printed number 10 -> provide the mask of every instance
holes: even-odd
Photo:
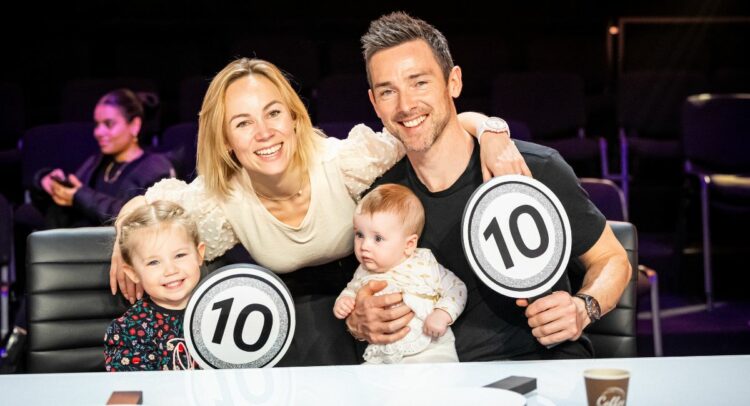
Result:
[[[256,351],[262,348],[268,340],[271,331],[272,321],[272,316],[271,312],[265,305],[254,303],[247,306],[241,310],[234,327],[233,336],[234,342],[237,347],[244,351],[251,352]],[[212,343],[221,344],[226,327],[233,301],[233,298],[230,298],[214,303],[212,310],[220,309],[220,313],[218,323],[212,339]],[[242,337],[242,333],[247,319],[250,314],[255,311],[260,312],[263,317],[263,323],[260,335],[255,343],[249,344],[244,341]]]
[[[549,245],[549,235],[540,213],[533,207],[529,205],[521,205],[512,211],[508,219],[511,236],[516,247],[521,254],[529,258],[535,258],[541,256],[547,249]],[[499,250],[504,265],[507,270],[515,266],[507,245],[496,218],[494,217],[483,233],[485,240],[489,240],[490,237],[494,237],[495,242]],[[527,214],[532,218],[534,222],[540,237],[540,245],[535,249],[530,249],[525,243],[520,233],[518,223],[518,219],[523,214]]]

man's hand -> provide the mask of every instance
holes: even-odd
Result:
[[[354,308],[355,303],[355,299],[349,296],[340,296],[336,301],[333,308],[333,312],[335,316],[339,319],[345,319],[351,312]]]
[[[485,182],[489,180],[494,176],[517,174],[531,177],[532,175],[522,156],[506,132],[500,133],[485,132],[481,140],[482,140],[480,153],[482,174]]]
[[[546,346],[568,340],[577,340],[581,335],[584,329],[590,322],[582,300],[571,296],[568,292],[558,291],[536,300],[530,306],[525,298],[516,300],[517,306],[527,307],[525,313],[532,331],[533,336],[537,338],[539,343]]]
[[[443,309],[434,309],[424,321],[423,332],[424,334],[434,338],[442,337],[445,333],[452,320],[451,316]]]
[[[365,340],[372,344],[385,344],[392,343],[401,339],[410,331],[407,325],[414,315],[411,309],[403,304],[402,295],[398,293],[374,296],[375,293],[380,291],[388,285],[385,281],[371,281],[360,289],[355,299],[355,307],[346,320],[347,327],[354,337]]]

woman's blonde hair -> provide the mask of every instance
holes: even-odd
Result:
[[[391,213],[396,215],[400,219],[405,231],[409,234],[415,234],[420,237],[424,227],[425,219],[424,208],[417,196],[408,188],[402,185],[396,184],[382,184],[371,191],[360,201],[355,210],[356,215],[366,214],[371,215],[378,213]]]
[[[206,93],[199,116],[197,159],[198,174],[203,176],[206,187],[209,192],[225,199],[231,191],[230,180],[243,170],[241,164],[230,151],[227,135],[227,124],[225,120],[226,108],[225,96],[228,87],[237,79],[252,75],[260,75],[269,80],[281,93],[282,101],[291,112],[297,141],[297,148],[293,152],[292,167],[308,168],[316,147],[316,139],[324,135],[313,127],[311,120],[303,103],[283,73],[272,63],[258,59],[241,58],[230,63],[214,77]]]
[[[133,234],[137,231],[157,226],[178,225],[182,227],[197,248],[200,242],[198,229],[196,223],[186,212],[184,208],[177,204],[169,201],[155,201],[155,202],[141,206],[136,209],[117,221],[120,230],[119,241],[119,246],[122,258],[124,262],[132,267],[133,251],[137,244],[137,239],[133,238]]]

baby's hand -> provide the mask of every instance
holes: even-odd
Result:
[[[444,335],[448,326],[452,321],[451,316],[445,311],[441,309],[434,309],[432,313],[425,319],[423,329],[424,334],[434,338],[440,337]]]
[[[354,308],[355,300],[353,297],[346,296],[342,296],[337,299],[334,306],[333,311],[335,316],[339,319],[344,319],[351,313]]]

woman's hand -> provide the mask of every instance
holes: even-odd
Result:
[[[507,132],[499,133],[485,132],[481,139],[480,151],[481,165],[483,177],[483,181],[487,181],[496,176],[517,174],[531,177],[532,175],[524,159],[509,136]]]
[[[110,286],[112,294],[116,296],[118,289],[132,305],[143,296],[143,289],[140,283],[136,284],[127,276],[124,270],[124,262],[122,258],[119,246],[120,228],[120,221],[131,212],[138,207],[146,204],[146,200],[144,196],[136,196],[125,204],[118,215],[115,225],[116,236],[112,254],[110,269]]]
[[[52,177],[64,178],[64,172],[58,168],[53,170],[41,179],[41,188],[51,196],[53,195],[52,187],[55,182],[53,181]]]
[[[511,139],[508,131],[499,133],[486,131],[482,134],[476,134],[483,127],[482,124],[489,118],[482,113],[470,112],[463,112],[458,115],[459,121],[463,129],[476,138],[480,139],[480,152],[481,166],[483,177],[483,181],[489,181],[493,176],[510,175],[523,175],[531,177],[532,175],[522,156]]]
[[[68,207],[73,205],[75,193],[82,187],[82,183],[80,181],[75,175],[68,175],[68,181],[73,185],[70,187],[65,186],[51,179],[50,180],[51,196],[56,205]],[[44,188],[44,178],[42,181]]]
[[[124,271],[124,263],[122,259],[119,247],[119,230],[116,231],[118,236],[116,239],[111,260],[110,271],[110,285],[113,296],[117,294],[118,288],[129,302],[133,304],[143,296],[143,289],[140,283],[137,284],[130,279]]]

